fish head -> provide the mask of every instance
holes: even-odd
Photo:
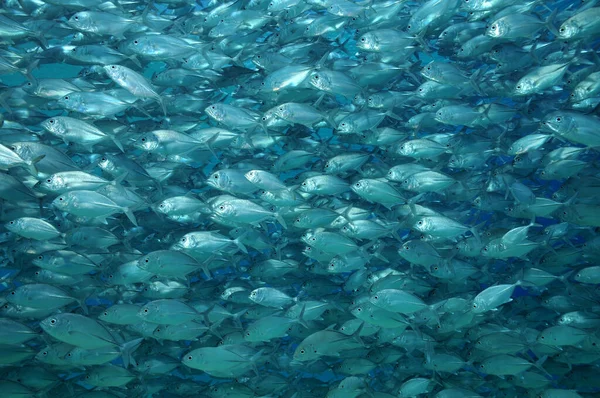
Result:
[[[222,104],[213,104],[204,109],[208,116],[219,122],[225,120],[226,114],[226,112]]]
[[[98,167],[104,171],[109,172],[116,170],[116,166],[112,156],[108,155],[103,155],[105,156],[100,157],[97,163]]]
[[[379,51],[379,41],[376,35],[371,32],[368,32],[359,37],[357,43],[357,47],[363,50],[368,51]]]
[[[328,75],[318,71],[314,71],[309,78],[309,83],[314,87],[320,90],[325,91],[330,91],[332,85]]]
[[[40,126],[49,132],[56,134],[60,134],[64,132],[66,130],[64,124],[64,122],[58,117],[55,117],[47,119],[40,123]]]
[[[504,36],[508,33],[509,29],[509,27],[504,18],[500,18],[492,23],[487,29],[486,31],[486,35],[492,37],[496,38],[500,38]]]
[[[80,94],[75,92],[72,92],[62,97],[57,100],[57,105],[65,109],[73,111],[78,111],[84,113],[85,109],[84,105],[82,98]],[[59,118],[53,118],[52,119],[56,120]],[[54,132],[56,130],[48,130]]]
[[[235,216],[237,212],[235,206],[229,203],[221,203],[218,207],[217,205],[214,211],[220,217],[227,219],[232,219],[230,218],[236,217]]]
[[[518,81],[513,92],[514,92],[515,95],[528,95],[534,93],[535,89],[535,86],[532,80],[526,76],[525,76]]]
[[[343,134],[350,134],[357,131],[354,124],[350,118],[346,118],[340,122],[336,130],[338,133]]]
[[[309,245],[314,243],[315,241],[316,243],[316,237],[314,232],[312,231],[307,231],[306,233],[301,236],[301,241]]]
[[[157,212],[161,214],[169,214],[174,209],[174,205],[173,201],[169,199],[164,200],[158,204],[153,206],[153,209]]]
[[[149,269],[153,263],[153,257],[151,253],[142,257],[138,260],[137,265],[140,269],[145,270]]]
[[[229,180],[227,174],[223,171],[217,171],[210,175],[206,182],[206,184],[213,187],[217,189],[223,189],[227,187],[228,185]]]
[[[72,363],[76,363],[81,360],[84,355],[86,354],[86,350],[83,349],[78,347],[76,347],[64,354],[64,359],[69,362]],[[85,380],[90,380],[90,375],[88,374],[89,375],[85,375]]]
[[[411,156],[414,152],[414,146],[413,144],[409,142],[405,142],[400,145],[396,151],[399,155],[406,156]]]
[[[29,81],[25,83],[20,87],[27,93],[33,95],[35,95],[39,86],[39,84],[33,81]]]
[[[199,350],[195,350],[183,356],[182,363],[185,365],[192,368],[194,363],[202,363],[203,354],[199,352],[196,352]]]
[[[73,196],[69,193],[65,193],[61,195],[60,195],[53,200],[52,205],[58,209],[64,211],[65,211],[71,207],[76,204]]]
[[[496,239],[491,241],[482,248],[480,254],[484,257],[489,258],[493,258],[497,255],[499,254],[506,249],[506,246],[502,243],[500,239]]]
[[[173,245],[172,244],[171,250],[175,250],[188,249],[192,247],[194,247],[195,241],[195,240],[191,234],[187,234],[182,237],[181,237],[179,241]]]
[[[300,344],[296,349],[293,355],[293,360],[301,362],[308,361],[319,358],[318,351],[312,344]]]
[[[250,292],[249,297],[250,300],[256,303],[260,303],[264,298],[264,291],[261,287]]]
[[[286,103],[287,104],[282,104],[273,109],[275,110],[274,111],[277,116],[282,119],[288,120],[292,118],[294,116],[291,110],[291,106],[290,105]]]
[[[39,188],[44,191],[49,192],[58,192],[66,187],[64,179],[60,174],[54,174],[41,181],[39,184]]]
[[[54,314],[40,322],[40,327],[46,332],[51,335],[55,334],[59,330],[64,329],[68,327],[68,320],[64,319]],[[50,332],[55,330],[55,333]]]
[[[414,229],[420,232],[424,233],[429,232],[431,228],[433,223],[431,219],[426,217],[417,220],[413,226]]]
[[[357,181],[353,184],[350,187],[352,191],[358,194],[371,192],[370,191],[370,184],[368,180],[363,179]]]
[[[122,67],[118,65],[107,65],[103,66],[103,68],[104,72],[114,81],[123,81],[125,78],[125,69]]]
[[[337,256],[336,256],[329,262],[326,268],[326,271],[330,273],[337,273],[344,269],[345,267],[345,263],[343,259]]]
[[[579,26],[573,21],[571,21],[567,20],[567,21],[563,23],[560,27],[558,31],[558,37],[561,39],[570,39],[575,37],[579,34],[580,30]]]
[[[23,220],[21,219],[17,219],[8,222],[4,224],[5,228],[9,231],[11,232],[18,233],[23,230]],[[10,293],[13,295],[14,291]]]
[[[310,177],[303,181],[298,189],[302,192],[309,193],[316,191],[318,188],[318,184],[317,182],[314,178]]]
[[[353,104],[359,107],[360,107],[364,106],[367,102],[363,94],[362,93],[358,93],[353,97],[352,102]]]
[[[354,224],[352,222],[348,222],[350,223],[346,223],[341,229],[340,232],[345,235],[349,237],[354,237],[357,235],[358,231],[358,227]]]
[[[151,133],[143,134],[139,139],[134,142],[133,146],[138,149],[140,149],[147,152],[151,152],[155,151],[159,148],[160,144],[158,139],[155,135]]]
[[[324,172],[327,174],[331,174],[336,173],[339,169],[339,163],[333,160],[330,160],[326,162],[324,166]]]
[[[435,114],[435,118],[434,119],[439,122],[448,124],[452,124],[452,117],[454,114],[452,111],[453,108],[448,107],[444,107],[439,109],[438,109]]]
[[[369,108],[378,109],[382,109],[384,106],[384,96],[379,93],[375,93],[370,95],[367,99],[367,105]]]
[[[451,168],[459,168],[463,166],[464,164],[465,157],[463,157],[459,155],[454,154],[449,158],[448,163],[448,167]]]
[[[256,54],[251,60],[251,62],[259,68],[264,69],[268,64],[268,57],[263,54]]]
[[[159,311],[158,304],[157,304],[153,302],[150,302],[145,305],[141,307],[137,314],[137,315],[141,320],[145,320],[150,318],[154,316]]]
[[[423,67],[420,72],[422,76],[430,80],[437,80],[436,76],[440,75],[439,74],[439,72],[436,61],[433,61]]]
[[[558,112],[553,112],[545,117],[541,123],[544,130],[548,130],[554,133],[559,133],[567,131],[569,123],[567,116]]]
[[[66,23],[71,27],[77,30],[84,31],[91,31],[95,24],[94,23],[91,12],[86,11],[82,11],[76,13],[69,18]]]

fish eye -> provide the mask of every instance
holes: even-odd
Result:
[[[54,122],[54,119],[50,119],[49,122],[50,124],[54,124],[55,120]],[[68,97],[65,97],[65,99],[68,99]]]
[[[63,201],[63,197],[59,197],[59,201]]]
[[[145,262],[148,263],[149,261],[148,257],[147,259],[146,257]]]
[[[497,28],[497,26],[496,25],[492,25],[491,28],[492,30],[496,30]]]
[[[561,120],[561,117],[557,117],[556,120],[556,122],[561,122],[562,118]]]
[[[69,100],[69,96],[65,96],[64,98],[65,100]]]
[[[79,20],[79,17],[77,16],[74,17],[75,20]]]
[[[144,313],[148,313],[148,309],[146,307],[144,310]]]
[[[561,27],[559,31],[562,32],[566,31],[565,30],[565,28]]]
[[[224,206],[220,206],[219,208],[220,210],[224,210],[226,208]]]
[[[362,308],[360,307],[358,307],[357,310],[358,312],[362,312]]]
[[[186,236],[185,238],[184,236],[181,240],[181,242],[186,242],[187,240]]]
[[[301,350],[300,351],[301,354],[305,354],[305,350],[303,349]]]
[[[112,65],[111,68],[112,69],[116,69],[116,66]]]
[[[13,225],[14,223],[14,221],[10,221],[10,224]]]
[[[367,40],[364,38],[365,37],[361,38],[361,42],[365,42]]]
[[[517,85],[517,89],[520,89],[522,86],[521,85]]]
[[[164,208],[166,206],[164,204],[160,204],[159,206],[160,208]]]
[[[13,291],[12,290],[11,295],[15,295],[16,293],[17,292]]]
[[[138,40],[134,40],[134,44],[138,44],[139,43]]]
[[[320,78],[319,75],[314,75],[314,79],[317,80]]]
[[[407,29],[411,30],[409,29],[411,29],[411,25],[409,25],[411,24],[407,25]]]
[[[32,86],[32,83],[30,82],[27,83],[28,86]]]
[[[423,223],[423,221],[419,221],[418,224],[418,225],[422,225]]]
[[[51,319],[50,323],[53,324],[55,324],[57,321],[55,319]]]
[[[215,179],[218,179],[218,174],[216,174],[212,177]]]

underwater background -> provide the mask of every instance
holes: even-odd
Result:
[[[600,260],[600,179],[598,175],[600,80],[600,7],[596,1],[444,0],[415,1],[399,0],[245,0],[223,1],[161,0],[5,0],[0,9],[0,219],[0,397],[529,397],[562,398],[599,396]]]

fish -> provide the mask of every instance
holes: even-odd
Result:
[[[0,387],[6,396],[281,397],[593,397],[600,392],[597,378],[600,268],[599,208],[600,59],[597,54],[600,8],[597,1],[435,0],[269,0],[186,1],[6,0],[0,11]]]

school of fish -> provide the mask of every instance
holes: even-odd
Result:
[[[600,3],[596,0],[545,1],[534,0],[4,0],[0,9],[0,344],[0,397],[207,397],[364,398],[407,397],[464,398],[487,397],[593,398],[600,395],[600,157]]]

